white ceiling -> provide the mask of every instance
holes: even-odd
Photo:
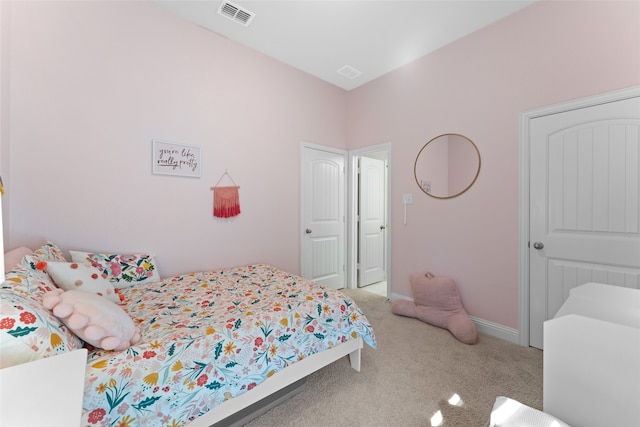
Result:
[[[231,0],[232,3],[255,14],[249,25],[245,26],[217,13],[222,0],[151,0],[160,7],[212,31],[256,50],[344,89],[349,90],[359,86],[496,21],[531,4],[535,0],[415,0],[411,1],[397,0],[293,0],[283,1],[261,0]],[[336,71],[346,65],[358,70],[363,74],[351,80]]]

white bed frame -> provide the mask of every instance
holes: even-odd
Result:
[[[363,339],[359,337],[356,339],[350,340],[335,347],[307,357],[276,373],[263,382],[244,394],[223,402],[205,414],[199,417],[187,425],[187,427],[210,427],[280,391],[305,378],[309,375],[343,357],[349,355],[351,367],[360,372],[361,352],[363,345]],[[281,398],[267,408],[271,408],[285,399]],[[250,419],[254,417],[246,417],[242,420]],[[295,393],[289,393],[284,396],[289,396]],[[264,412],[259,410],[258,415]]]

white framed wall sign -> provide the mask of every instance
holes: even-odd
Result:
[[[153,174],[171,175],[179,176],[194,177],[200,178],[201,174],[201,147],[181,144],[168,141],[152,140],[152,170]]]

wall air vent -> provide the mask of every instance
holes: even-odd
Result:
[[[247,10],[231,2],[227,1],[223,1],[220,6],[217,13],[232,20],[245,26],[249,26],[255,15],[254,13]]]
[[[346,65],[337,70],[338,73],[350,79],[354,79],[362,74],[362,72],[349,65]]]

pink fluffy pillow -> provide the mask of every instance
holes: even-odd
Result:
[[[43,305],[50,310],[74,333],[81,339],[95,347],[107,350],[123,350],[140,341],[140,332],[130,317],[118,306],[104,297],[91,293],[75,290],[65,291],[59,289],[44,294]]]

